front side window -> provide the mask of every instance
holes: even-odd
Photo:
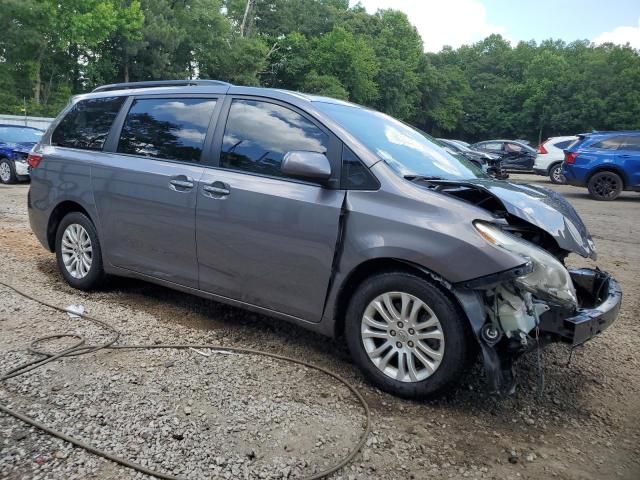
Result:
[[[523,148],[519,145],[514,143],[507,143],[506,142],[505,147],[506,152],[511,153],[519,153],[521,152]]]
[[[187,162],[199,162],[208,128],[215,105],[217,100],[207,98],[160,98],[156,99],[138,99],[134,101],[128,113],[123,126],[117,152]]]
[[[624,137],[620,136],[615,136],[617,137],[612,137],[604,139],[591,145],[591,148],[598,149],[611,150],[615,150],[624,142]]]
[[[51,145],[89,150],[102,150],[112,124],[125,100],[125,97],[105,97],[84,100],[80,101],[73,106],[53,132],[51,140]]]
[[[231,105],[224,135],[220,160],[220,167],[278,177],[283,177],[280,167],[285,154],[290,151],[306,151],[326,154],[330,137],[313,123],[291,109],[278,105],[261,101],[235,99]]]

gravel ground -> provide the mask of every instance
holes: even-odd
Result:
[[[583,189],[553,186],[574,204],[592,232],[599,250],[599,266],[615,275],[626,294],[619,320],[603,335],[575,351],[569,365],[569,350],[560,344],[544,350],[542,358],[545,386],[541,396],[537,390],[538,371],[534,354],[523,359],[518,366],[519,388],[514,396],[502,400],[488,395],[479,365],[465,375],[458,390],[435,402],[408,402],[369,387],[351,361],[342,341],[327,339],[288,324],[142,282],[121,279],[112,281],[103,291],[87,294],[70,289],[57,273],[54,256],[43,249],[30,232],[26,212],[27,185],[0,186],[0,278],[60,306],[83,304],[91,315],[107,319],[123,333],[122,344],[207,343],[259,349],[305,360],[330,369],[352,382],[363,394],[372,408],[373,430],[362,453],[333,479],[556,478],[565,479],[640,478],[640,360],[640,326],[636,312],[640,304],[640,195],[629,193],[610,203],[591,201]],[[343,457],[362,432],[364,414],[348,389],[330,377],[301,366],[259,356],[216,353],[208,358],[190,350],[110,350],[55,362],[0,386],[0,402],[103,449],[155,469],[191,478],[302,478]],[[0,478],[67,479],[128,479],[146,477],[102,459],[0,414]],[[107,334],[99,328],[27,301],[0,286],[0,373],[32,357],[25,349],[36,338],[60,332],[78,333],[94,344],[105,340]],[[517,179],[550,185],[543,177],[513,176]],[[594,265],[577,256],[570,257],[573,266]],[[61,348],[63,340],[46,348]]]

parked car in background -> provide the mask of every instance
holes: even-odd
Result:
[[[444,146],[455,154],[459,154],[471,161],[475,163],[487,173],[493,177],[499,179],[504,179],[508,178],[508,174],[503,169],[501,165],[501,159],[500,155],[494,154],[479,150],[475,150],[454,140],[437,138]]]
[[[564,160],[564,150],[577,140],[578,136],[560,136],[558,137],[551,137],[540,144],[534,164],[533,169],[537,175],[548,176],[553,184],[564,184],[566,181],[562,173],[562,163]]]
[[[593,199],[606,201],[616,199],[623,190],[640,191],[640,131],[618,131],[614,132],[597,132],[578,135],[579,139],[566,149],[562,172],[568,184],[576,186],[587,187],[590,195]]]
[[[469,143],[458,139],[451,139],[450,141],[463,146],[465,147],[469,147],[470,145]]]
[[[595,259],[595,248],[589,232],[572,206],[562,197],[542,188],[494,180],[464,158],[449,154],[435,139],[389,116],[344,101],[276,89],[235,86],[223,82],[192,80],[111,85],[74,97],[29,155],[32,178],[28,204],[31,229],[45,248],[55,252],[59,270],[68,284],[83,291],[97,287],[106,274],[134,277],[269,315],[329,336],[344,336],[354,360],[376,387],[403,397],[420,398],[439,394],[460,380],[480,347],[492,391],[513,391],[512,362],[544,340],[580,344],[597,335],[616,319],[622,295],[616,280],[599,270],[569,268],[562,263],[570,252]]]
[[[41,130],[29,127],[0,124],[0,183],[7,184],[12,184],[18,181],[28,180],[29,174],[27,159],[28,154],[31,149],[39,140],[44,132]]]
[[[501,155],[502,167],[506,170],[527,171],[531,171],[537,154],[536,150],[524,143],[513,140],[491,140],[479,142],[469,146],[472,148]]]

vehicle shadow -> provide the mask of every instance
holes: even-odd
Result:
[[[111,277],[99,291],[87,293],[80,292],[68,286],[59,272],[53,256],[36,260],[37,268],[49,281],[54,289],[73,295],[85,295],[94,296],[97,300],[104,301],[143,312],[154,317],[164,324],[179,324],[200,330],[210,339],[210,333],[215,333],[217,338],[231,344],[238,342],[249,343],[253,346],[262,345],[280,349],[284,355],[295,356],[302,350],[312,350],[312,354],[326,356],[329,361],[338,360],[352,363],[344,342],[333,340],[288,322],[213,301],[140,280],[118,277]]]
[[[624,192],[621,196],[614,200],[607,202],[600,202],[605,203],[614,204],[618,202],[636,202],[640,200],[640,194],[633,192]],[[580,191],[562,192],[562,195],[566,198],[589,200],[593,202],[599,202],[596,200],[592,199],[586,191]]]

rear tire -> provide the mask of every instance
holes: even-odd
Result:
[[[551,167],[549,171],[549,178],[553,184],[566,184],[566,179],[562,173],[562,164],[560,163]]]
[[[79,212],[71,212],[64,217],[58,226],[55,243],[56,256],[59,270],[67,283],[74,288],[82,290],[91,290],[100,286],[105,278],[100,244],[95,226],[87,216]]]
[[[467,331],[466,318],[449,297],[433,284],[413,274],[401,272],[393,272],[376,275],[365,280],[356,291],[351,300],[347,312],[345,326],[346,339],[352,356],[367,378],[376,386],[382,390],[401,397],[419,399],[438,396],[443,393],[457,382],[467,366],[472,350]]]
[[[0,183],[5,184],[13,184],[17,183],[17,178],[13,161],[5,158],[0,159]]]
[[[596,200],[603,201],[608,201],[615,200],[621,194],[623,187],[623,182],[621,177],[616,173],[609,171],[602,171],[593,175],[589,180],[588,185],[588,189],[590,196]]]

